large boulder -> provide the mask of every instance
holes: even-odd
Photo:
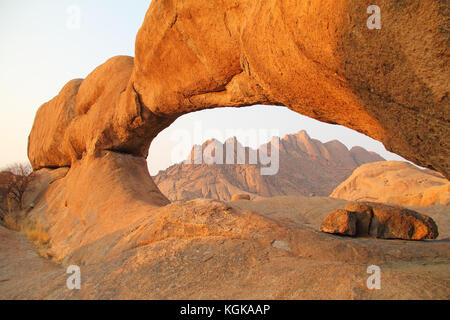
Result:
[[[357,220],[355,215],[345,210],[336,210],[329,215],[325,218],[320,227],[320,231],[327,233],[352,236],[356,235],[356,224]]]
[[[134,58],[125,56],[116,56],[97,68],[84,80],[73,80],[66,85],[57,97],[46,103],[39,109],[29,138],[28,155],[34,169],[70,166],[84,157],[89,155],[100,157],[104,151],[113,151],[146,158],[152,140],[161,129],[166,127],[174,120],[170,119],[161,119],[142,106],[138,94],[134,91],[133,83],[129,82],[134,66]]]
[[[339,185],[332,193],[329,197],[353,201],[368,201],[389,203],[406,206],[450,205],[450,184],[448,180],[437,173],[430,170],[422,170],[413,165],[406,162],[394,161],[386,161],[366,164],[356,169],[351,176]]]
[[[246,194],[236,194],[238,195],[233,195],[231,199],[231,201],[246,200],[251,200],[251,199],[250,195]]]
[[[320,231],[335,234],[353,236],[367,236],[375,238],[388,239],[419,240],[423,240],[436,239],[439,235],[437,226],[433,219],[427,216],[405,208],[370,202],[359,202],[348,204],[345,209],[336,211],[327,216],[320,227]]]

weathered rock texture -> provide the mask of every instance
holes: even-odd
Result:
[[[153,0],[137,38],[135,57],[114,57],[93,71],[86,79],[69,81],[58,96],[39,108],[29,139],[29,157],[34,169],[70,167],[67,173],[45,186],[29,217],[48,234],[47,255],[58,261],[86,266],[86,292],[67,292],[65,285],[66,274],[47,274],[42,287],[40,278],[20,296],[63,297],[193,298],[238,297],[246,298],[353,297],[374,297],[364,289],[364,280],[354,275],[364,273],[369,263],[403,263],[415,258],[425,262],[441,257],[448,264],[448,244],[437,242],[430,245],[402,246],[386,243],[337,241],[330,235],[301,230],[250,212],[243,212],[211,201],[169,205],[149,176],[145,159],[152,139],[178,117],[189,112],[216,107],[239,107],[257,104],[284,105],[295,111],[322,121],[344,125],[382,141],[387,148],[423,166],[433,168],[449,176],[449,125],[447,8],[439,1],[430,0],[405,2],[377,1],[383,12],[383,30],[367,30],[367,1],[226,0],[198,1]],[[426,295],[448,298],[448,278],[443,271],[438,281],[421,276],[420,289],[433,287]],[[383,297],[412,297],[417,290],[400,290],[405,273],[395,278]],[[313,273],[320,279],[320,294],[302,289],[311,286],[310,277]],[[344,287],[329,285],[337,279],[343,279],[346,274]],[[6,289],[0,293],[8,297],[18,297]],[[192,287],[192,277],[203,281]],[[142,273],[155,276],[143,280]],[[330,273],[329,261],[337,272]]]
[[[336,210],[329,215],[325,218],[320,227],[320,231],[328,233],[337,234],[342,235],[355,236],[357,232],[356,225],[357,220],[355,215],[345,210]]]
[[[450,206],[450,184],[448,180],[436,173],[430,170],[422,170],[406,162],[388,161],[390,162],[383,162],[366,164],[356,169],[350,177],[336,188],[330,197],[343,199],[351,201],[367,201],[384,202],[407,206],[422,206],[437,205]]]
[[[382,8],[382,30],[369,30],[366,25],[368,2],[357,0],[336,2],[331,0],[309,1],[262,1],[254,0],[198,1],[154,0],[136,39],[136,58],[116,57],[99,67],[84,80],[70,81],[59,95],[39,109],[29,142],[29,156],[34,168],[68,166],[87,155],[99,156],[105,150],[128,153],[140,157],[146,157],[151,140],[177,117],[188,112],[215,107],[237,107],[258,104],[284,105],[299,113],[330,123],[337,123],[359,131],[383,142],[387,148],[422,166],[433,168],[449,176],[450,147],[448,81],[450,74],[448,66],[448,8],[439,1],[412,1],[407,3],[382,0],[377,3]]]
[[[289,195],[320,196],[327,196],[359,166],[366,163],[384,161],[382,157],[361,147],[355,147],[350,150],[344,145],[336,140],[323,143],[318,140],[310,138],[306,131],[301,131],[296,134],[287,135],[283,138],[273,137],[269,143],[276,142],[272,144],[279,157],[278,173],[274,175],[264,175],[260,172],[265,166],[259,161],[255,164],[250,164],[249,158],[256,159],[261,150],[268,150],[268,144],[263,144],[256,150],[242,146],[236,138],[232,138],[222,143],[214,139],[206,142],[201,146],[195,146],[187,160],[158,173],[154,179],[156,184],[161,191],[170,201],[182,201],[205,198],[228,201],[233,194],[250,193],[253,198]],[[214,159],[213,154],[223,155],[223,159]],[[226,164],[228,159],[234,159],[233,164]],[[234,150],[231,156],[227,150]],[[223,164],[217,164],[218,160]]]
[[[94,242],[71,253],[62,265],[39,257],[34,247],[19,234],[0,228],[0,260],[8,263],[0,263],[0,299],[270,299],[450,299],[450,247],[447,240],[422,242],[390,241],[349,237],[340,237],[315,231],[326,214],[345,205],[346,201],[328,198],[281,197],[254,201],[238,201],[228,204],[210,200],[198,200],[182,203],[177,203],[150,211],[141,219]],[[369,290],[366,285],[368,265],[376,264],[382,268],[382,290]],[[66,269],[71,263],[81,266],[82,279],[81,290],[68,290],[66,284],[68,276]],[[440,225],[450,226],[447,213],[433,214]]]
[[[385,239],[422,240],[436,239],[439,235],[437,226],[433,219],[427,216],[405,208],[390,206],[378,203],[366,202],[349,203],[344,210],[338,210],[333,212],[325,218],[320,227],[320,231],[329,233],[352,236],[366,236]]]
[[[33,177],[39,182],[32,182],[33,188],[26,196],[25,208],[33,207],[28,216],[35,224],[47,232],[50,240],[48,256],[58,261],[62,260],[73,252],[113,233],[149,215],[152,210],[169,204],[168,200],[161,194],[151,179],[147,169],[145,159],[112,152],[106,152],[100,158],[86,157],[72,165],[69,171],[56,173],[46,170],[39,170]],[[86,255],[92,254],[87,251]]]

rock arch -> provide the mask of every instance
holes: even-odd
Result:
[[[447,13],[439,1],[427,0],[401,1],[379,0],[378,4],[382,10],[382,30],[369,30],[366,25],[367,1],[229,0],[153,0],[136,40],[136,57],[114,57],[93,71],[86,79],[70,81],[58,95],[39,109],[29,138],[28,155],[37,176],[29,190],[24,204],[30,220],[49,234],[48,257],[82,264],[103,261],[123,251],[170,237],[197,237],[207,234],[231,235],[214,223],[211,229],[205,228],[202,214],[217,208],[220,215],[228,216],[226,205],[206,201],[166,206],[169,202],[156,187],[148,172],[146,161],[150,144],[156,135],[183,114],[208,108],[246,106],[255,104],[284,105],[297,112],[325,122],[341,124],[382,141],[388,149],[420,165],[436,169],[449,177],[449,137],[448,54]],[[241,213],[235,212],[236,224],[248,225]]]
[[[382,0],[377,4],[382,8],[383,24],[382,30],[369,30],[366,25],[366,2],[358,0],[340,1],[267,1],[251,0],[201,1],[153,0],[136,40],[136,57],[114,57],[93,71],[86,79],[70,81],[58,95],[39,109],[29,139],[29,157],[34,169],[72,166],[87,157],[99,158],[110,152],[128,154],[138,158],[146,158],[151,140],[178,117],[188,112],[224,106],[237,107],[259,104],[284,105],[297,112],[325,122],[341,124],[382,141],[388,149],[420,165],[438,170],[449,178],[450,109],[448,95],[448,35],[442,30],[446,25],[447,14],[438,1],[413,1],[408,4]]]

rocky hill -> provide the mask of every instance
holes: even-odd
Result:
[[[249,193],[254,197],[267,197],[289,195],[306,195],[327,196],[359,166],[366,163],[384,161],[382,157],[361,147],[355,147],[350,150],[340,142],[336,140],[325,143],[310,138],[306,131],[301,131],[297,134],[287,135],[281,139],[276,137],[270,142],[261,146],[256,150],[243,146],[236,138],[230,139],[222,143],[216,140],[207,141],[201,146],[194,146],[189,157],[185,162],[173,166],[155,176],[155,182],[164,195],[173,201],[182,200],[191,200],[197,198],[208,198],[228,201],[233,194],[244,193]],[[260,154],[266,150],[270,151],[272,144],[279,152],[279,172],[274,175],[263,175],[261,170],[265,166]],[[254,164],[250,164],[252,158],[259,160]],[[235,151],[231,156],[228,150]],[[232,159],[231,163],[226,159]]]
[[[389,161],[383,162],[366,164],[357,169],[350,177],[334,190],[330,197],[354,201],[366,201],[387,202],[402,205],[409,206],[450,205],[450,185],[449,181],[439,174],[430,170],[422,170],[406,162]]]

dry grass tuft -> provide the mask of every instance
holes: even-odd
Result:
[[[46,230],[45,231],[42,227],[32,228],[26,227],[22,230],[27,237],[29,239],[33,242],[38,245],[46,245],[48,244],[50,239],[48,234]]]
[[[2,224],[7,228],[14,231],[20,232],[26,236],[38,249],[41,256],[48,257],[48,253],[50,238],[46,228],[42,225],[34,221],[31,221],[28,217],[24,217],[18,213],[12,213],[5,216]]]
[[[20,231],[21,229],[20,224],[18,220],[16,215],[12,214],[8,214],[4,216],[4,220],[3,223],[6,228],[16,231]]]
[[[26,235],[26,237],[36,245],[40,247],[45,247],[49,244],[50,238],[47,231],[45,227],[38,223],[30,220],[28,218],[24,218],[26,219],[23,219],[21,225],[21,229],[22,233]]]

